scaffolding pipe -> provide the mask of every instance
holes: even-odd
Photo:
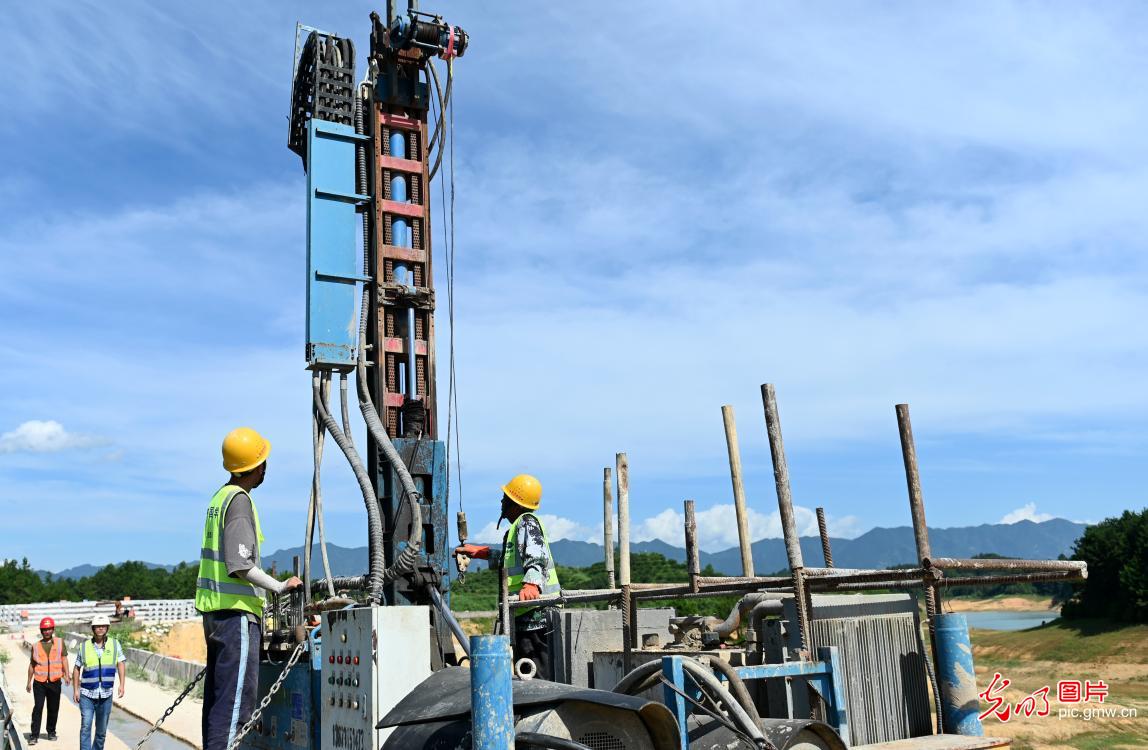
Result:
[[[1002,559],[996,558],[974,559],[944,558],[926,558],[923,564],[943,570],[1007,570],[1030,571],[1078,571],[1086,574],[1088,563],[1081,561]]]
[[[901,445],[918,561],[923,565],[931,556],[922,490],[908,404],[897,404],[895,408]],[[936,655],[936,619],[939,609],[938,593],[935,586],[929,585],[926,589],[926,611],[933,655]],[[939,687],[934,677],[932,682],[939,734],[944,732],[942,701]]]
[[[774,386],[768,383],[762,385],[761,389],[771,456],[773,465],[777,498],[787,556],[792,573],[801,649],[810,655],[811,646],[808,605],[804,583],[803,561],[794,513],[787,465]]]
[[[743,576],[753,577],[755,573],[751,547],[752,539],[750,534],[738,439],[733,408],[730,404],[721,407],[725,433],[737,524]]]

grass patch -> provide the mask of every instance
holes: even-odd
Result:
[[[1126,747],[1134,748],[1143,747],[1143,737],[1137,734],[1126,732],[1088,732],[1069,739],[1069,745],[1077,750],[1107,750],[1111,748]]]
[[[1080,663],[1112,662],[1141,664],[1148,663],[1148,625],[1132,625],[1097,619],[1075,620],[1058,619],[1051,623],[1022,631],[975,631],[972,638],[975,645],[990,654],[1007,654],[1010,660],[1027,660],[1032,659],[1061,662]]]
[[[5,650],[0,650],[0,666],[5,665],[10,661],[10,657],[9,653]]]

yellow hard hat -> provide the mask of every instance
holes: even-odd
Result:
[[[234,474],[241,474],[255,469],[267,459],[271,449],[271,444],[256,431],[246,427],[241,427],[233,430],[225,437],[222,446],[223,465],[226,470]]]
[[[542,494],[542,487],[540,482],[536,477],[526,474],[520,474],[511,479],[502,489],[507,497],[519,505],[530,510],[536,510],[540,505]]]

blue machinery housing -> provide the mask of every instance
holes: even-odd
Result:
[[[362,275],[359,251],[356,245],[357,207],[370,201],[370,197],[356,193],[355,184],[356,142],[369,142],[368,136],[356,134],[351,126],[312,118],[308,123],[307,148],[307,337],[306,356],[309,367],[348,370],[355,367],[358,339],[356,283],[367,280]]]

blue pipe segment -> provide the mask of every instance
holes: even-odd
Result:
[[[973,655],[966,618],[962,613],[937,614],[935,621],[935,639],[937,675],[942,699],[942,708],[945,732],[968,736],[984,736],[984,728],[979,718],[980,708],[974,668]]]
[[[509,637],[504,635],[475,635],[470,637],[472,743],[473,750],[513,750],[515,737],[512,683],[512,651]]]
[[[410,398],[417,398],[417,393],[414,310],[412,308],[407,311],[407,352],[406,395]],[[411,247],[412,242],[409,223],[405,217],[394,216],[392,220],[392,243],[398,247]],[[390,185],[391,189],[391,200],[404,203],[409,201],[407,179],[403,173],[396,170],[392,174]],[[393,129],[389,139],[389,154],[394,157],[406,158],[406,142],[405,135],[397,129]],[[413,270],[404,264],[396,264],[394,271],[396,281],[413,289],[415,285]]]

